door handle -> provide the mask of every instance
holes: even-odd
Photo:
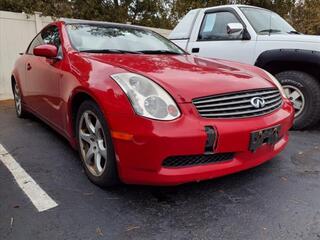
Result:
[[[200,49],[201,48],[192,48],[192,53],[199,53]]]
[[[29,62],[27,65],[27,69],[28,71],[32,69],[31,64]]]

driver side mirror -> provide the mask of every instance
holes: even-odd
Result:
[[[244,28],[242,24],[240,23],[230,23],[228,24],[227,25],[227,32],[228,34],[241,33],[244,31]]]
[[[49,58],[56,58],[58,53],[58,50],[56,46],[51,44],[43,44],[38,46],[33,49],[33,53],[35,56],[39,56]]]

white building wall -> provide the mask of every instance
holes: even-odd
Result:
[[[10,80],[11,73],[15,61],[18,57],[20,52],[24,52],[30,42],[36,34],[38,32],[45,26],[52,21],[52,17],[41,17],[39,12],[32,15],[27,15],[23,13],[16,13],[4,11],[0,11],[0,100],[14,98],[11,91]],[[167,37],[169,36],[170,30],[163,29],[151,28],[153,30]]]

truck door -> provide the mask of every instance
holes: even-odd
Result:
[[[193,34],[193,39],[190,39],[187,49],[188,52],[199,56],[213,58],[217,58],[236,61],[250,64],[254,64],[254,53],[256,41],[250,37],[249,33],[245,30],[237,33],[228,33],[227,26],[231,23],[241,23],[246,30],[246,27],[242,20],[234,10],[230,9],[221,9],[217,10],[209,10],[204,13],[202,22],[198,31],[197,34]]]

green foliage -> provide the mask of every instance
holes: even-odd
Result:
[[[290,17],[291,17],[290,21],[294,26],[297,30],[307,34],[315,34],[320,35],[320,5],[319,0],[305,0],[300,2],[299,2],[296,7],[291,10],[291,12]]]
[[[319,0],[238,0],[58,0],[0,0],[0,10],[31,13],[38,11],[47,16],[75,18],[84,19],[99,20],[125,23],[129,22],[133,24],[164,28],[173,28],[182,17],[190,10],[196,8],[215,6],[225,4],[246,4],[258,6],[266,8],[276,12],[288,21],[299,31],[310,34],[320,34],[320,7]]]

